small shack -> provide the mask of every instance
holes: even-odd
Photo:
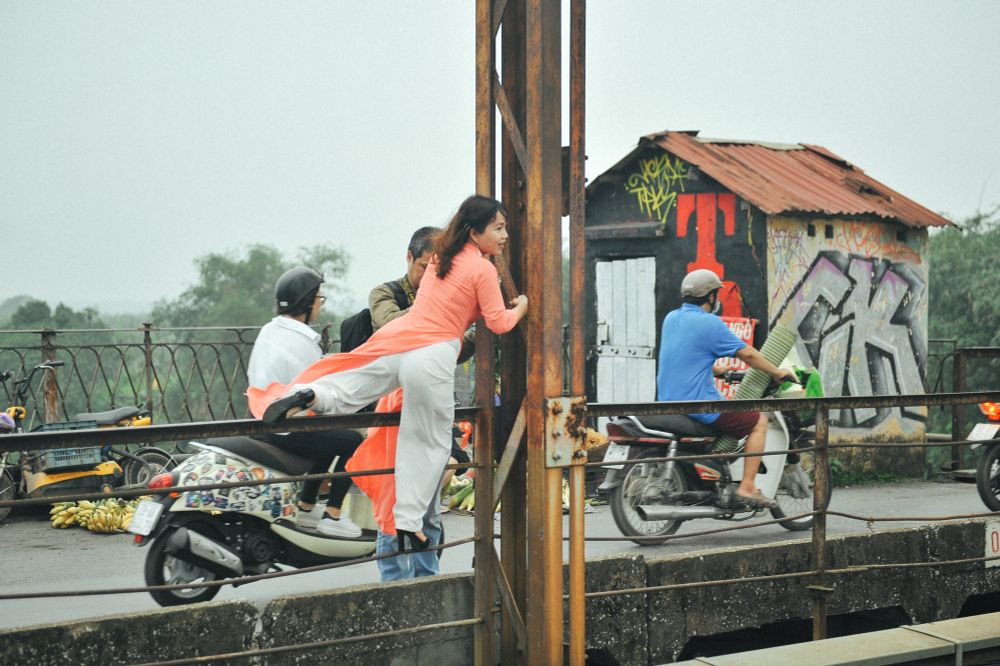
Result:
[[[655,376],[659,329],[664,315],[680,305],[679,283],[689,270],[708,267],[724,280],[722,315],[756,325],[739,332],[758,346],[778,321],[800,334],[795,352],[803,364],[819,368],[827,396],[923,393],[927,386],[928,228],[951,222],[877,181],[858,168],[821,146],[701,138],[697,132],[668,131],[642,138],[637,147],[588,186],[586,230],[588,393],[600,402],[655,401]],[[925,437],[926,408],[905,409],[853,409],[831,414],[832,435],[839,440],[920,441]],[[890,461],[869,453],[849,454],[863,467],[888,468],[907,475],[923,472],[923,454],[917,449],[901,455],[897,450]]]

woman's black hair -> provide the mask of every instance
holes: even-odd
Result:
[[[453,259],[469,240],[471,230],[481,234],[489,224],[494,220],[498,213],[507,216],[507,210],[501,202],[495,199],[474,194],[463,201],[458,210],[445,229],[435,237],[434,246],[437,264],[437,276],[442,279],[450,272]]]

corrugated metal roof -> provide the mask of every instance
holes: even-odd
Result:
[[[637,151],[651,143],[692,164],[733,192],[769,214],[797,214],[843,216],[868,216],[897,221],[911,227],[946,226],[951,222],[872,178],[858,168],[821,146],[805,144],[779,144],[762,142],[700,138],[696,132],[667,132],[643,137]]]

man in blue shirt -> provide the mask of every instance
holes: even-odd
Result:
[[[779,380],[798,381],[792,370],[779,369],[752,347],[740,340],[716,314],[720,308],[719,289],[724,285],[715,273],[706,269],[698,269],[688,274],[680,285],[684,304],[666,316],[662,326],[657,381],[658,401],[723,400],[715,386],[714,377],[723,374],[724,368],[716,364],[717,359],[733,356]],[[689,414],[691,418],[710,425],[720,432],[739,438],[747,437],[743,450],[749,453],[763,452],[767,427],[767,415],[755,412],[721,414],[713,413]],[[746,457],[744,461],[743,477],[735,493],[740,500],[755,508],[771,508],[775,502],[756,489],[755,478],[761,462],[759,457]]]

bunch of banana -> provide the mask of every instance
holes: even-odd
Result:
[[[135,512],[135,508],[141,500],[146,498],[136,498],[131,501],[111,498],[95,502],[84,500],[77,502],[66,502],[54,504],[50,512],[52,526],[58,528],[64,528],[75,524],[98,533],[113,533],[126,530]]]
[[[75,502],[63,502],[54,505],[50,511],[50,520],[52,528],[64,528],[68,527],[76,522],[79,508]]]

